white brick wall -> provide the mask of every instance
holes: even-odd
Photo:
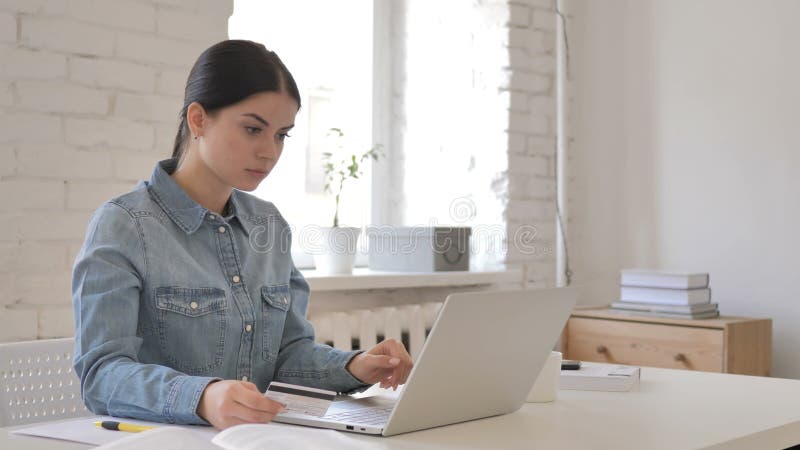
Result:
[[[32,310],[20,310],[5,308],[0,316],[0,330],[2,330],[2,340],[7,341],[28,340],[32,338],[31,330],[38,330],[37,316],[37,312]]]
[[[162,95],[134,94],[121,93],[117,96],[114,111],[114,115],[121,117],[144,121],[169,122],[177,122],[178,112],[182,104],[182,96],[169,97]]]
[[[0,5],[0,232],[0,341],[68,336],[73,333],[70,286],[72,264],[83,240],[89,216],[103,201],[131,189],[139,179],[147,178],[157,160],[170,156],[186,78],[192,63],[204,48],[227,37],[227,21],[233,9],[233,0],[1,0]]]
[[[128,0],[116,0],[112,1],[102,0],[70,0],[68,12],[69,16],[92,23],[122,29],[146,32],[155,32],[155,18],[157,9],[157,5]],[[179,15],[182,11],[176,11]]]
[[[555,283],[555,169],[554,164],[556,121],[555,81],[556,65],[556,19],[553,0],[477,1],[473,2],[405,0],[394,4],[391,33],[393,58],[392,86],[394,126],[390,160],[392,185],[404,187],[388,200],[400,213],[393,221],[412,225],[436,219],[437,223],[455,223],[448,215],[447,200],[466,198],[475,206],[475,217],[467,223],[477,229],[491,229],[496,223],[506,228],[507,251],[497,262],[528,265],[529,282],[539,287]],[[419,180],[443,179],[442,188],[431,190],[430,185]],[[533,242],[513,242],[523,234]],[[430,210],[422,210],[421,204],[431,204]]]
[[[3,199],[0,211],[7,212],[13,212],[21,210],[41,210],[58,211],[64,208],[64,181],[28,179],[7,179],[5,180],[0,180],[0,198]]]
[[[66,207],[68,210],[87,211],[93,211],[104,202],[113,197],[129,191],[134,187],[134,183],[115,182],[103,181],[67,181]]]
[[[509,54],[508,81],[504,88],[511,92],[511,103],[508,126],[508,194],[506,215],[509,249],[506,262],[510,264],[526,264],[529,281],[533,286],[552,286],[555,282],[556,267],[555,262],[555,142],[556,122],[555,80],[556,66],[555,43],[556,18],[553,0],[515,0],[512,4],[507,45]],[[520,241],[514,246],[514,238]]]
[[[39,48],[81,55],[112,56],[114,44],[114,32],[106,27],[90,25],[67,18],[38,17],[22,16],[21,21],[21,45],[26,47]]]
[[[46,80],[64,78],[67,73],[67,57],[63,55],[54,53],[44,50],[37,50],[20,48],[8,45],[10,46],[0,46],[0,57],[3,63],[0,67],[0,77],[9,80],[26,80],[44,79]]]
[[[87,148],[106,148],[111,147],[142,151],[153,148],[155,130],[148,124],[127,119],[111,118],[76,118],[64,118],[65,142],[71,145]]]
[[[7,107],[0,114],[0,142],[4,143],[23,142],[59,142],[62,137],[61,121],[59,117],[51,115],[25,113],[13,112],[13,106]]]
[[[0,341],[71,335],[70,269],[81,244],[89,215],[101,203],[116,194],[128,191],[138,179],[146,178],[156,160],[170,155],[186,76],[197,55],[210,44],[225,38],[233,0],[3,0],[0,5],[0,226]],[[406,0],[392,6],[400,15],[393,24],[393,122],[398,124],[390,144],[405,151],[393,153],[393,179],[404,187],[403,195],[388,200],[401,211],[414,201],[412,185],[421,176],[409,169],[432,155],[456,173],[465,173],[441,207],[455,196],[469,198],[476,206],[475,226],[500,224],[512,240],[517,233],[532,237],[532,249],[510,248],[499,260],[528,265],[532,286],[545,286],[554,283],[554,182],[553,151],[555,139],[555,18],[550,0],[505,1],[481,0],[475,2]],[[424,33],[430,34],[448,57],[448,67],[441,66],[441,56],[429,61],[414,60],[417,46],[426,45]],[[435,111],[436,121],[429,126],[417,120],[420,107]],[[431,98],[421,87],[432,82],[443,87]],[[452,120],[467,111],[472,115],[466,123]],[[435,63],[439,74],[420,69]]]
[[[0,10],[7,11],[15,15],[20,13],[31,14],[62,15],[66,13],[68,6],[68,1],[48,0],[3,0],[0,4]]]
[[[158,69],[130,62],[106,59],[81,58],[70,58],[69,71],[69,78],[71,82],[97,88],[111,88],[123,91],[130,91],[146,93],[153,92]],[[169,92],[180,92],[180,88]]]
[[[46,112],[104,115],[109,112],[110,102],[110,94],[102,91],[81,87],[76,85],[59,81],[16,81],[16,93],[19,99],[17,106],[23,110]]]
[[[108,177],[112,167],[112,153],[105,151],[88,151],[71,148],[63,144],[21,144],[17,146],[16,157],[16,173],[21,176],[63,180],[68,179],[104,179]]]
[[[192,42],[158,36],[129,33],[117,35],[116,44],[117,57],[146,64],[155,64],[176,67],[191,67],[197,56],[208,46],[209,42]],[[216,41],[227,37],[221,34],[226,32],[227,26],[219,25],[208,32],[220,36]]]
[[[15,42],[17,38],[17,27],[16,18],[14,15],[6,13],[0,13],[0,42],[6,43],[7,42]]]
[[[13,174],[16,169],[16,157],[14,149],[8,145],[4,145],[0,144],[0,177]]]
[[[13,94],[11,90],[11,84],[6,82],[0,82],[0,106],[11,106],[13,103]]]

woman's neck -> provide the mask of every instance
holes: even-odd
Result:
[[[202,161],[190,158],[188,154],[186,160],[182,161],[171,175],[174,181],[186,192],[188,196],[207,209],[221,215],[230,197],[232,191],[232,187],[225,185]]]

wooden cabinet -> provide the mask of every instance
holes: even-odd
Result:
[[[566,359],[624,364],[632,365],[769,376],[771,364],[771,319],[760,319],[729,317],[700,320],[671,319],[629,315],[612,311],[606,308],[574,310],[562,336],[562,349]]]

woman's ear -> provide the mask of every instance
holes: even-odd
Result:
[[[187,125],[193,138],[203,135],[204,128],[206,125],[206,119],[207,115],[205,109],[197,102],[192,102],[187,109]]]

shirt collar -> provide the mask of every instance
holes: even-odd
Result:
[[[234,189],[231,194],[228,214],[231,216],[236,217],[248,236],[251,234],[251,230],[255,225],[253,221],[253,215],[246,205],[247,205],[243,198],[246,194],[236,189]]]
[[[157,162],[148,185],[148,189],[152,196],[175,224],[188,234],[194,233],[200,226],[205,218],[211,216],[212,212],[195,201],[178,185],[170,175],[176,170],[178,161],[175,157]],[[242,193],[235,189],[231,193],[229,204],[229,217],[236,217],[249,236],[252,225],[247,219],[248,215],[240,198]]]

